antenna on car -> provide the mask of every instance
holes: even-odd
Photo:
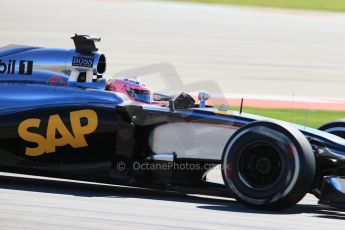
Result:
[[[240,112],[238,113],[242,114],[243,108],[243,101],[244,101],[242,97],[240,107]]]
[[[95,45],[95,42],[100,42],[101,38],[99,38],[92,36],[86,35],[82,35],[74,34],[76,35],[70,38],[73,39],[75,45],[76,51],[84,55],[91,54],[96,51],[98,51],[98,50]]]
[[[307,124],[308,120],[309,112],[316,112],[316,110],[310,109],[306,109],[305,111],[305,115],[304,119],[305,117],[304,124],[304,128],[306,128],[308,124],[308,122]]]

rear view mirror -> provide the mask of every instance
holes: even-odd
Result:
[[[169,103],[169,107],[171,112],[175,112],[175,108],[174,101],[175,97],[171,95],[160,94],[158,93],[153,93],[153,100],[156,101],[168,101]]]
[[[153,96],[153,100],[156,101],[172,101],[174,100],[174,96],[170,95],[161,94],[157,93],[154,93]]]

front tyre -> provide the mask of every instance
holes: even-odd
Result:
[[[345,139],[345,119],[341,119],[339,120],[333,121],[323,125],[320,128],[319,126],[319,130],[321,130],[327,132]]]
[[[233,192],[237,200],[243,204],[250,207],[260,209],[275,210],[287,208],[295,204],[303,198],[306,193],[310,191],[314,181],[316,170],[315,156],[310,144],[302,133],[288,124],[268,121],[258,121],[249,124],[236,131],[227,143],[224,149],[222,160],[222,174],[224,182]]]

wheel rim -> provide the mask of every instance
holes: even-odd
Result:
[[[283,166],[283,162],[281,152],[277,147],[270,143],[262,142],[256,142],[258,143],[253,143],[245,147],[242,153],[238,163],[239,174],[239,178],[243,183],[243,184],[252,189],[259,190],[265,190],[270,188],[274,186],[279,180],[282,174]]]

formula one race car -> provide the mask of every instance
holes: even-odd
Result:
[[[177,98],[165,95],[155,94],[153,98],[157,101],[166,101],[167,106],[133,102],[124,93],[110,91],[107,82],[103,77],[106,69],[106,56],[98,51],[94,43],[100,39],[84,35],[75,35],[73,39],[75,44],[75,49],[55,49],[24,46],[10,46],[0,49],[0,171],[11,172],[152,188],[182,192],[187,194],[194,193],[230,197],[234,197],[241,203],[254,208],[275,210],[286,208],[295,204],[304,197],[306,193],[312,193],[318,197],[322,203],[339,205],[345,202],[345,185],[341,178],[345,173],[345,122],[342,120],[327,124],[318,130],[249,114],[204,106],[208,95],[201,93],[199,106],[187,93]],[[224,183],[217,183],[208,179],[208,172],[220,165]],[[147,99],[142,96],[136,95],[137,100]]]

